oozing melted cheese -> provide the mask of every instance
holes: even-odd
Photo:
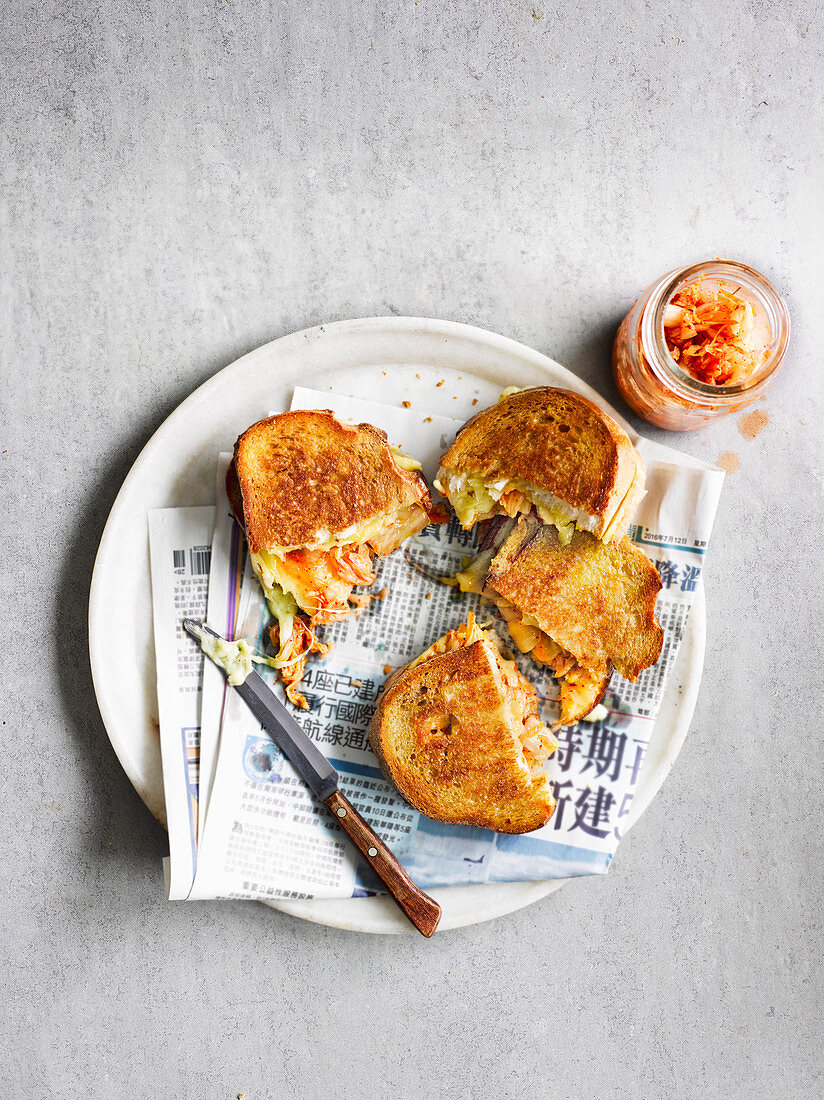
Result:
[[[405,470],[410,471],[416,471],[422,469],[421,463],[417,460],[404,452],[396,445],[390,444],[390,448],[396,465]]]
[[[533,506],[543,522],[556,527],[561,544],[568,544],[576,528],[591,531],[596,529],[599,521],[581,509],[575,509],[549,492],[542,490],[519,478],[490,481],[471,473],[457,473],[440,469],[434,485],[450,502],[463,528],[468,529],[478,522],[501,513],[512,515],[530,513]]]
[[[278,558],[264,551],[254,552],[250,550],[250,560],[263,588],[267,605],[271,614],[277,618],[281,632],[281,637],[285,640],[291,635],[294,616],[298,613],[298,601],[292,592],[287,593],[279,582],[278,575]]]
[[[288,662],[261,654],[254,650],[245,639],[233,641],[217,637],[204,630],[199,635],[202,650],[213,662],[223,669],[231,686],[238,686],[245,682],[252,670],[254,664],[267,665],[276,669],[283,669]]]
[[[245,681],[252,669],[253,653],[244,638],[236,642],[217,637],[204,630],[200,635],[200,642],[203,652],[212,660],[223,669],[231,686],[239,686]]]
[[[282,615],[296,614],[298,607],[315,616],[325,605],[340,613],[345,608],[354,583],[335,576],[335,565],[324,556],[337,547],[351,546],[357,553],[364,546],[381,555],[388,554],[413,534],[423,529],[429,518],[422,505],[416,503],[404,508],[386,512],[331,536],[322,530],[308,547],[302,548],[272,547],[265,550],[250,551],[251,563],[263,587],[270,610],[280,619]],[[292,602],[283,603],[284,597]]]
[[[311,543],[308,548],[330,549],[335,546],[350,544],[370,544],[379,554],[384,555],[396,548],[409,536],[423,529],[428,521],[428,517],[421,504],[415,503],[400,509],[392,509],[331,535],[326,532],[317,533],[328,537],[321,543]]]
[[[469,593],[482,594],[486,576],[495,553],[494,548],[482,552],[467,565],[463,570],[456,574],[456,580],[461,591]]]
[[[489,591],[488,596],[494,600],[507,624],[508,631],[521,652],[528,653],[538,664],[548,666],[560,684],[559,703],[561,712],[558,725],[564,725],[582,719],[594,706],[601,691],[603,675],[579,664],[573,656],[542,630],[534,618],[518,609],[508,600],[496,593]]]
[[[302,545],[273,545],[267,548],[269,555],[281,557],[292,550],[329,550],[336,546],[365,543],[382,545],[386,540],[387,533],[397,537],[392,549],[396,548],[405,538],[423,529],[428,521],[428,514],[419,502],[400,508],[393,508],[377,514],[361,522],[333,533],[323,528],[317,530],[312,538]],[[377,552],[383,554],[391,551],[376,548]]]

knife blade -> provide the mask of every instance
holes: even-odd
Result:
[[[338,773],[258,673],[252,669],[241,684],[232,685],[318,799],[324,802],[409,919],[425,937],[431,936],[437,927],[441,913],[440,906],[414,883],[397,859],[340,791]],[[183,627],[199,644],[205,632],[223,641],[222,637],[207,626],[190,619],[183,619]],[[227,671],[218,659],[203,650],[226,675]]]

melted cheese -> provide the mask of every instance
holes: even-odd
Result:
[[[245,682],[255,664],[267,665],[276,669],[284,668],[289,662],[263,655],[252,649],[247,640],[230,641],[213,635],[206,631],[202,631],[199,636],[201,648],[206,655],[225,672],[230,685],[238,686]]]
[[[401,508],[394,508],[378,514],[366,520],[334,533],[324,529],[317,530],[312,539],[301,545],[274,545],[262,551],[255,552],[258,556],[282,558],[292,550],[329,550],[336,546],[380,542],[390,528],[397,531],[397,539],[392,549],[396,548],[406,538],[424,528],[428,521],[428,516],[422,505],[416,502],[411,505]]]
[[[608,708],[602,704],[599,703],[586,715],[580,720],[587,722],[597,722],[601,721],[608,716],[609,712]]]
[[[478,522],[507,511],[501,499],[511,492],[521,493],[525,499],[517,511],[528,514],[534,507],[544,523],[556,527],[561,544],[568,544],[576,528],[591,531],[597,526],[597,520],[581,509],[572,508],[553,494],[539,489],[522,479],[518,478],[489,481],[470,473],[457,473],[440,469],[434,485],[450,502],[463,528],[468,529]]]
[[[254,552],[250,550],[250,560],[263,588],[267,606],[270,612],[278,621],[282,644],[291,636],[294,616],[298,613],[299,602],[294,592],[286,592],[279,579],[278,558],[267,552]]]
[[[346,606],[353,584],[338,578],[323,560],[317,556],[339,546],[369,546],[380,555],[390,553],[409,537],[425,527],[429,516],[419,503],[407,507],[385,512],[341,531],[333,536],[322,530],[312,544],[301,548],[275,547],[250,552],[251,563],[263,587],[269,609],[281,621],[282,637],[287,637],[290,631],[283,626],[282,617],[294,615],[300,607],[312,615],[318,613],[320,603],[324,602],[338,609]],[[313,561],[309,554],[301,555],[302,550],[316,555]]]
[[[398,446],[390,444],[390,448],[396,465],[402,469],[409,471],[417,471],[422,469],[421,463],[411,456],[402,451]]]
[[[395,536],[392,541],[391,549],[397,548],[407,537],[423,529],[429,519],[422,505],[415,503],[400,509],[392,509],[345,529],[330,537],[327,543],[318,548],[329,549],[336,545],[383,543],[385,536],[390,529]],[[382,555],[392,550],[381,550]]]
[[[495,554],[495,549],[482,552],[475,558],[460,572],[456,574],[456,580],[461,591],[469,593],[482,594],[488,569]]]
[[[200,634],[200,642],[201,648],[206,655],[225,672],[229,683],[233,686],[239,686],[245,681],[252,669],[252,652],[247,642],[243,639],[236,642],[217,637],[203,630]]]
[[[496,501],[489,493],[483,480],[469,475],[453,474],[440,470],[433,484],[449,501],[464,529],[469,529],[482,519],[489,518],[496,513],[497,507]]]

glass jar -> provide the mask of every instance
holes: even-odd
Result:
[[[683,267],[670,272],[650,286],[636,301],[619,327],[613,347],[613,370],[616,383],[625,401],[639,416],[660,427],[672,430],[693,430],[751,404],[763,394],[783,361],[789,341],[790,323],[786,306],[778,293],[765,277],[750,267],[733,261],[716,260]],[[736,296],[750,302],[761,326],[767,351],[763,362],[750,376],[738,384],[718,385],[699,381],[681,368],[670,353],[665,339],[664,314],[668,304],[687,285],[704,278],[733,289]]]

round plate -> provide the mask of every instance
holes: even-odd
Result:
[[[112,508],[98,551],[90,593],[89,638],[92,673],[101,714],[114,750],[136,790],[157,819],[166,824],[158,726],[147,529],[148,509],[213,504],[217,452],[231,450],[238,435],[257,419],[288,407],[295,383],[398,405],[403,401],[462,420],[495,399],[505,385],[555,384],[578,392],[597,402],[635,437],[635,433],[595,391],[551,359],[508,338],[455,322],[410,318],[369,318],[336,323],[305,330],[262,346],[216,374],[184,401],[156,431],[132,467]],[[699,593],[652,737],[628,824],[633,824],[649,804],[666,777],[686,735],[696,701],[703,663],[705,624],[703,595]],[[456,887],[433,891],[443,909],[442,930],[475,923],[514,911],[558,889],[567,879],[539,882]],[[276,908],[311,921],[353,930],[388,933],[412,929],[387,897],[272,903]]]

